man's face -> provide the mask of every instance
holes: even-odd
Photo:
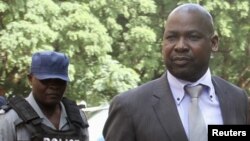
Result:
[[[33,96],[38,103],[40,105],[47,106],[59,104],[59,103],[63,96],[67,85],[67,82],[63,80],[59,79],[49,79],[39,80],[32,74],[27,77],[29,77],[29,81],[32,87]]]
[[[165,29],[163,40],[163,46],[162,51],[164,58],[165,64],[170,73],[176,77],[180,79],[193,82],[197,80],[207,71],[209,63],[210,55],[213,48],[217,48],[217,44],[218,40],[217,36],[214,36],[208,29],[209,24],[206,22],[209,20],[205,20],[202,16],[196,12],[177,12],[170,16],[166,24]]]

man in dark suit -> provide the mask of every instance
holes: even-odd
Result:
[[[250,108],[248,110],[248,125],[250,125]],[[248,96],[248,106],[250,107],[250,96]]]
[[[174,9],[169,15],[166,22],[163,40],[162,52],[167,70],[160,78],[144,84],[136,88],[115,96],[111,103],[109,111],[109,116],[105,124],[103,132],[106,141],[190,141],[188,115],[188,109],[191,102],[191,98],[184,89],[188,86],[202,85],[203,87],[199,100],[200,109],[205,122],[205,126],[211,124],[247,124],[247,119],[248,105],[246,92],[242,89],[216,76],[212,76],[209,67],[209,61],[212,52],[218,50],[218,37],[214,32],[213,19],[209,12],[203,7],[197,4],[183,4]],[[201,135],[208,136],[205,133]]]

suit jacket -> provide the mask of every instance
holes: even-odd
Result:
[[[188,141],[185,131],[180,118],[178,112],[169,84],[167,80],[167,74],[165,73],[162,77],[144,84],[136,88],[123,93],[119,95],[115,96],[111,103],[109,111],[109,116],[105,124],[103,132],[106,141]],[[220,104],[221,111],[224,124],[247,124],[247,117],[248,105],[247,96],[246,92],[242,89],[218,77],[212,77],[212,81],[214,85],[216,94],[217,94]]]
[[[248,120],[247,118],[248,122],[247,120],[249,126],[250,124],[250,108],[248,108],[248,118],[247,116]],[[248,96],[248,106],[250,106],[250,96]]]

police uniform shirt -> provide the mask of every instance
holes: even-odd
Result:
[[[18,116],[16,112],[12,109],[7,112],[8,113],[0,114],[0,141],[16,141],[14,140],[21,141],[30,141],[30,134],[23,125],[19,125],[22,121]],[[25,98],[37,113],[42,120],[42,123],[47,126],[53,129],[57,129],[54,126],[42,112],[38,105],[34,99],[32,92],[27,98]],[[69,124],[67,120],[67,116],[65,108],[63,104],[61,102],[61,114],[59,128],[58,130],[64,131],[69,129]],[[88,132],[87,128],[83,130],[84,134],[88,136]],[[80,111],[82,118],[85,117],[83,113],[81,112]]]

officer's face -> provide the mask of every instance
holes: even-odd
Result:
[[[66,88],[67,84],[67,82],[63,80],[59,79],[51,79],[39,80],[33,75],[28,75],[29,81],[32,87],[32,91],[35,99],[38,103],[44,106],[50,106],[58,104],[62,98]]]

